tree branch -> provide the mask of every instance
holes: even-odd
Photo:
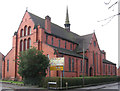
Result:
[[[120,13],[113,15],[109,17],[102,20],[96,22],[100,22],[104,21],[109,20],[108,22],[102,25],[103,26],[107,25],[114,17],[120,15]]]
[[[107,8],[109,9],[116,5],[118,2],[117,0],[116,2],[109,7]]]
[[[108,2],[109,3],[103,2],[107,5],[110,4],[111,0]]]

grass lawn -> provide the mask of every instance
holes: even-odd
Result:
[[[0,80],[0,82],[5,82],[17,84],[23,84],[23,82],[17,81],[10,81]]]

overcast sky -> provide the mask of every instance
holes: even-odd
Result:
[[[0,32],[1,30],[0,37],[0,52],[1,52],[5,55],[7,54],[12,47],[12,36],[13,36],[15,31],[17,31],[21,21],[23,17],[26,10],[26,7],[28,7],[28,11],[42,18],[45,18],[46,15],[49,15],[51,18],[51,22],[52,22],[60,26],[64,27],[66,11],[66,6],[68,6],[69,18],[71,26],[71,31],[80,35],[85,35],[91,33],[95,30],[95,32],[99,45],[100,49],[106,51],[106,57],[108,60],[113,62],[117,64],[118,62],[118,16],[114,17],[110,23],[106,24],[109,20],[100,22],[96,22],[102,20],[111,16],[115,14],[117,14],[118,10],[117,5],[109,10],[108,11],[108,7],[118,0],[112,0],[110,1],[112,2],[108,5],[105,5],[106,2],[107,4],[110,0],[3,0],[1,1],[0,2]],[[107,25],[103,26],[101,26],[105,24]]]

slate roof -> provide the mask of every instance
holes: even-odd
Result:
[[[31,17],[31,18],[35,24],[35,26],[40,25],[43,29],[45,25],[45,19],[43,19],[29,12],[28,12]]]
[[[75,43],[78,43],[76,39],[80,36],[70,31],[67,31],[63,28],[51,22],[51,34],[52,34],[65,39],[71,41]],[[45,29],[45,19],[43,19],[29,12],[28,12],[30,15],[32,19],[35,24],[35,26],[40,25],[41,27]]]
[[[103,59],[103,63],[116,65],[116,64],[109,61],[105,59]]]
[[[87,50],[89,45],[92,38],[93,33],[90,34],[82,36],[79,37],[78,40],[79,45],[76,50],[78,52],[82,52],[83,51],[83,47],[84,45],[84,48],[85,52]],[[85,44],[83,44],[83,43],[84,43]]]
[[[84,47],[85,51],[86,51],[88,47],[93,34],[94,33],[82,36],[79,35],[70,31],[67,31],[63,28],[51,22],[51,34],[58,37],[62,37],[61,38],[72,42],[78,44],[77,48],[75,49],[77,53],[78,52],[82,52],[83,46],[83,39],[84,41]],[[43,19],[29,12],[28,12],[31,17],[31,18],[35,24],[35,26],[39,25],[43,28],[45,29],[45,19]],[[48,34],[50,34],[49,32]]]
[[[83,58],[83,55],[79,54],[78,54],[74,51],[61,48],[56,47],[48,44],[48,45],[52,47],[59,52],[59,53],[68,55],[76,57]],[[86,56],[85,59],[88,59]]]

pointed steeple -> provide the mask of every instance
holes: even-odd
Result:
[[[65,24],[69,24],[69,16],[68,11],[68,7],[67,5],[66,15],[66,19]]]
[[[64,26],[65,24],[65,29],[69,31],[70,31],[70,27],[69,18],[68,10],[68,6],[67,5],[66,14],[66,18],[65,22]]]

